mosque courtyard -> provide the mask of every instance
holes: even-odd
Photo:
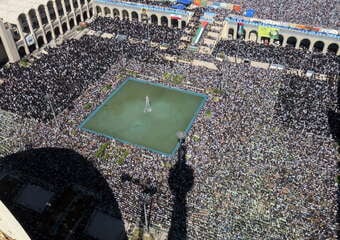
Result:
[[[190,91],[177,88],[173,88],[156,83],[132,78],[127,78],[124,82],[117,87],[81,124],[80,128],[87,131],[123,142],[139,146],[166,155],[171,155],[176,151],[178,142],[176,132],[188,132],[191,127],[196,116],[206,100],[206,95],[200,94]],[[145,101],[148,97],[148,103]]]

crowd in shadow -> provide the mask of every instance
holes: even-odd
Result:
[[[119,233],[121,240],[127,239],[120,209],[114,193],[104,178],[94,165],[86,158],[71,149],[59,148],[43,148],[39,149],[30,149],[7,156],[0,160],[0,169],[3,174],[16,183],[11,193],[4,192],[0,193],[0,198],[5,204],[21,224],[31,238],[33,240],[73,239],[90,240],[95,239],[86,233],[86,228],[92,215],[96,211],[101,211],[106,214],[120,220],[120,229],[116,229]],[[36,185],[55,194],[40,214],[16,203],[16,199],[26,184]],[[72,217],[77,218],[73,222]]]
[[[89,240],[96,239],[86,233],[86,228],[94,211],[98,209],[121,221],[123,227],[122,215],[118,203],[112,190],[103,176],[89,160],[71,149],[59,148],[41,148],[39,149],[30,149],[6,156],[0,160],[0,170],[5,176],[9,176],[18,181],[11,194],[4,192],[0,194],[1,199],[17,219],[33,240],[58,239],[63,238]],[[168,235],[168,240],[187,239],[187,213],[186,198],[193,185],[194,180],[193,169],[186,164],[186,147],[183,139],[181,140],[176,164],[170,169],[168,181],[173,197],[173,206],[170,229]],[[140,187],[140,219],[138,223],[139,227],[139,239],[143,239],[144,232],[149,232],[150,221],[152,213],[152,205],[153,197],[159,189],[149,181],[142,181],[127,174],[121,174],[121,182],[129,181]],[[55,194],[40,214],[16,203],[16,197],[27,184],[36,185]],[[81,218],[77,224],[72,225],[68,222],[66,209],[72,212],[73,207],[71,202],[76,204],[80,212],[73,213]],[[127,232],[119,228],[121,240],[127,239]],[[79,201],[80,197],[84,200]]]
[[[183,240],[187,239],[187,202],[186,200],[188,192],[192,189],[194,182],[194,171],[186,162],[186,147],[184,139],[182,139],[179,146],[177,160],[174,166],[169,170],[168,183],[173,197],[173,201],[171,219],[168,235],[168,240]],[[140,203],[140,218],[138,223],[139,231],[139,239],[143,240],[144,233],[148,233],[152,224],[150,221],[152,213],[152,203],[154,200],[154,196],[158,191],[157,186],[152,185],[150,181],[146,180],[144,182],[127,174],[123,173],[121,176],[121,182],[130,182],[140,187],[140,197],[139,195]]]
[[[178,158],[176,163],[170,170],[169,174],[168,183],[172,193],[173,197],[173,208],[171,218],[171,224],[168,235],[168,240],[183,240],[187,239],[187,202],[186,200],[188,192],[192,189],[194,182],[194,172],[192,168],[186,163],[186,146],[184,140],[181,140],[180,145],[178,152]]]

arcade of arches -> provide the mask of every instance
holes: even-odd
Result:
[[[19,15],[15,24],[17,27],[18,33],[18,37],[13,40],[18,43],[20,42],[18,49],[19,56],[22,57],[41,47],[54,39],[70,30],[81,22],[86,20],[94,15],[92,4],[93,0],[54,0],[56,1],[49,0],[46,5],[41,4],[35,9],[31,9],[26,13],[22,13]],[[22,36],[26,36],[30,33],[35,41],[35,44],[29,46],[26,41],[22,41],[24,37]],[[48,29],[46,31],[42,31],[43,27]]]
[[[12,37],[17,46],[17,50],[20,57],[23,57],[53,40],[73,28],[81,22],[86,20],[94,15],[115,17],[132,21],[141,21],[156,25],[166,26],[180,28],[186,27],[186,21],[182,20],[172,19],[168,16],[164,16],[153,13],[148,14],[126,9],[120,9],[104,6],[93,6],[93,0],[49,0],[45,5],[41,4],[35,8],[30,8],[27,12],[19,14],[17,21],[12,25],[16,26],[16,31]],[[320,39],[316,40],[306,38],[300,39],[294,36],[280,35],[275,41],[278,45],[307,49],[311,51],[339,54],[339,42],[325,42]],[[259,42],[273,42],[273,40],[263,37],[259,39],[258,32],[255,30],[244,31],[240,36],[236,28],[231,25],[228,29],[228,36],[233,39],[240,38],[244,40],[249,40]],[[6,54],[3,43],[0,41],[0,64],[8,60],[8,58],[12,58],[11,54]],[[23,40],[26,35],[31,35],[35,44],[29,45]]]
[[[318,52],[322,52],[326,53],[327,52],[333,54],[339,54],[339,44],[334,42],[327,45],[324,41],[320,40],[317,41],[305,38],[299,40],[294,36],[285,37],[280,34],[277,40],[272,40],[268,38],[264,37],[258,38],[258,33],[256,30],[252,30],[247,33],[245,29],[241,35],[231,27],[228,30],[228,38],[231,39],[235,39],[235,38],[239,39],[241,38],[245,40],[253,41],[261,43],[266,42],[274,42],[279,45],[284,47],[288,46],[296,48],[307,49],[311,51]]]
[[[121,10],[116,8],[110,8],[106,6],[98,6],[98,4],[95,8],[96,12],[97,15],[107,17],[114,17],[120,19],[137,21],[141,21],[146,23],[150,23],[156,25],[166,26],[185,29],[186,23],[185,19],[181,21],[176,19],[170,19],[170,17],[166,16],[160,16],[153,13],[150,13],[150,15],[143,13],[139,13],[135,11],[129,11],[125,9]]]

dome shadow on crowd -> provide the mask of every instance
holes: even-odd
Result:
[[[186,147],[184,144],[184,140],[180,140],[182,141],[180,147],[178,151],[178,158],[176,164],[171,168],[169,172],[168,183],[172,193],[173,197],[173,206],[171,218],[171,223],[170,228],[168,234],[168,240],[183,240],[187,239],[187,202],[186,198],[188,194],[192,188],[194,184],[194,171],[190,166],[186,164]]]
[[[0,159],[0,167],[1,173],[5,173],[5,176],[12,176],[16,179],[20,179],[20,187],[18,193],[22,192],[23,187],[28,184],[35,185],[54,193],[42,212],[38,213],[32,210],[23,207],[16,203],[17,196],[11,199],[0,193],[1,199],[24,228],[32,240],[52,240],[57,239],[86,240],[90,240],[94,239],[86,232],[90,221],[97,211],[115,218],[116,224],[113,231],[123,240],[127,239],[124,224],[119,206],[114,194],[104,178],[94,165],[83,156],[71,149],[59,148],[41,148],[39,149],[31,149],[12,154]],[[79,214],[79,218],[73,217]]]

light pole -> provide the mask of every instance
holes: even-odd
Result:
[[[60,126],[58,121],[57,120],[55,112],[53,106],[51,102],[51,98],[54,97],[50,94],[46,94],[45,97],[44,97],[46,101],[48,101],[49,104],[53,115],[54,117],[54,119],[58,128],[59,130],[60,128]]]

